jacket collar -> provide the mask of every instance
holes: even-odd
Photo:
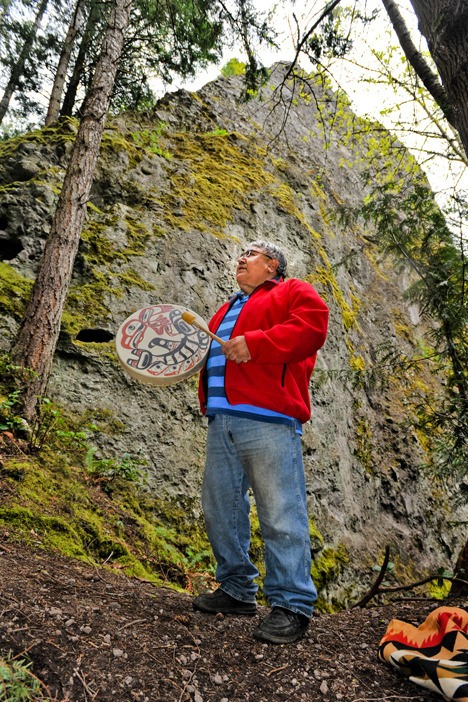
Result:
[[[282,276],[275,276],[274,278],[268,279],[255,288],[249,296],[241,290],[234,293],[228,298],[230,302],[243,297],[247,296],[249,297],[257,292],[260,288],[274,286],[280,283],[284,280]]]

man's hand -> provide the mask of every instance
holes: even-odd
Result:
[[[229,340],[223,345],[222,350],[227,359],[239,364],[240,363],[249,361],[251,357],[246,341],[244,336],[239,336]]]

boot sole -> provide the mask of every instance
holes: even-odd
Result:
[[[275,644],[279,645],[282,644],[294,643],[304,637],[305,631],[302,631],[298,633],[287,636],[276,636],[272,634],[266,634],[260,631],[261,632],[253,631],[253,638],[261,642]]]
[[[218,608],[214,609],[209,608],[202,605],[197,605],[193,604],[194,610],[204,612],[202,613],[214,614],[212,615],[221,614],[241,615],[248,616],[253,616],[257,613],[256,608],[254,609],[250,608],[250,609],[235,608],[231,609],[222,609]]]

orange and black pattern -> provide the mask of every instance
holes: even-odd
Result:
[[[440,607],[431,612],[423,623],[418,627],[406,622],[394,619],[390,622],[379,646],[379,658],[395,667],[412,681],[427,689],[437,693],[446,701],[468,702],[468,610],[451,607]]]

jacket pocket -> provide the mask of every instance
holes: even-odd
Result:
[[[285,376],[287,368],[287,364],[285,363],[283,366],[282,374],[281,379],[281,387],[284,387],[285,381]]]

